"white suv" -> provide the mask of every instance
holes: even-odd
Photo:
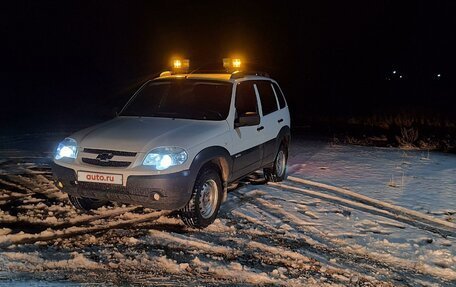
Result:
[[[290,137],[290,118],[287,103],[277,82],[268,77],[240,72],[212,74],[176,74],[164,73],[158,78],[148,81],[134,94],[116,118],[75,133],[60,143],[54,157],[53,173],[58,187],[69,194],[70,201],[79,209],[88,210],[97,208],[109,201],[136,204],[160,210],[177,210],[185,224],[202,229],[215,221],[221,202],[225,199],[228,185],[259,169],[263,169],[266,179],[272,181],[282,181],[286,175],[286,167]]]

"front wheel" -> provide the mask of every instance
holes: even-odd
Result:
[[[281,144],[274,161],[273,166],[272,168],[265,168],[264,170],[264,174],[267,181],[275,182],[279,182],[283,181],[286,177],[287,168],[288,150],[287,146],[283,144]]]
[[[77,197],[70,195],[68,195],[70,201],[75,208],[86,212],[88,211],[95,210],[103,206],[109,202],[102,200],[93,199],[89,198]]]
[[[180,216],[182,220],[187,226],[197,228],[204,228],[211,224],[216,219],[223,195],[223,190],[220,176],[215,167],[208,166],[210,167],[204,167],[199,173],[196,179],[191,199],[184,208],[180,210]]]

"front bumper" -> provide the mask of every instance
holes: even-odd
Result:
[[[188,170],[164,175],[131,175],[127,177],[126,185],[117,185],[101,183],[78,182],[76,172],[72,169],[53,163],[52,167],[54,178],[58,183],[57,186],[67,193],[77,197],[83,197],[107,200],[121,203],[142,205],[143,206],[163,210],[175,210],[184,207],[190,199],[196,176]],[[154,197],[157,193],[160,199],[156,200],[157,196]]]

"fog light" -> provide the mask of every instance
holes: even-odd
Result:
[[[153,195],[153,199],[157,201],[160,199],[160,195],[158,193],[154,193]]]

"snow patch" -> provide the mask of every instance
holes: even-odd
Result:
[[[197,257],[191,261],[194,268],[198,268],[204,273],[208,272],[219,278],[231,280],[235,282],[242,282],[254,284],[280,284],[280,281],[267,275],[266,273],[262,272],[257,272],[239,263],[231,263],[227,265],[223,264],[219,264],[214,262],[206,262],[202,261]]]
[[[38,253],[29,253],[9,252],[5,252],[0,255],[9,259],[11,263],[8,263],[9,268],[19,270],[30,270],[63,269],[101,269],[104,267],[95,262],[88,259],[82,254],[75,252],[69,253],[73,258],[66,260],[60,260],[54,261],[41,258]]]

